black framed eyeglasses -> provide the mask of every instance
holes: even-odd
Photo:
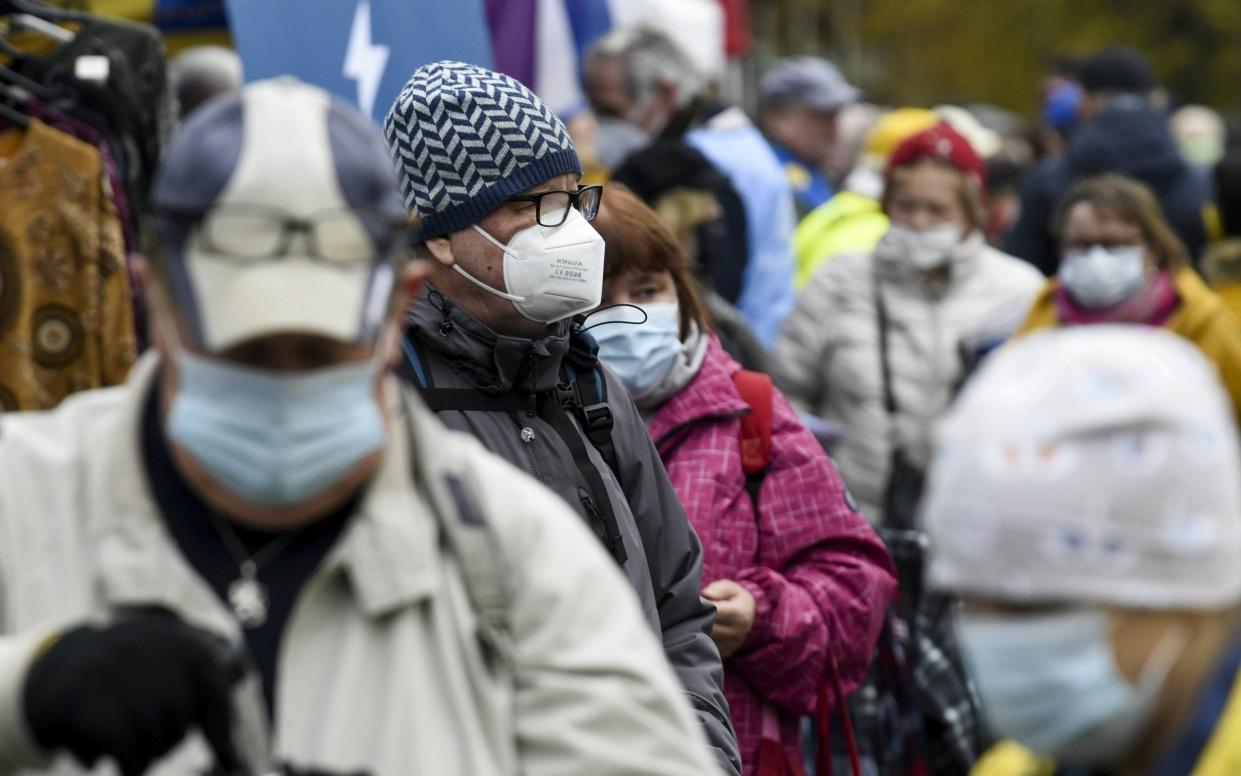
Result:
[[[378,213],[370,214],[350,209],[333,209],[321,211],[306,217],[297,217],[279,208],[259,205],[227,204],[200,211],[167,211],[172,214],[195,221],[205,249],[220,257],[246,262],[281,259],[290,255],[294,236],[302,235],[308,257],[331,265],[348,266],[373,262],[387,254],[409,227],[403,222],[387,219],[386,224]],[[372,230],[377,219],[382,223],[381,239],[376,240]]]
[[[588,222],[593,221],[597,214],[603,191],[603,185],[589,185],[573,191],[549,191],[532,194],[515,195],[509,198],[508,202],[534,202],[537,223],[546,227],[555,227],[564,223],[568,216],[570,208],[576,208]]]

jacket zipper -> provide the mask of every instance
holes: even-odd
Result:
[[[519,418],[516,413],[508,413],[519,429],[519,436],[523,444],[531,470],[532,475],[542,484],[547,484],[542,469],[534,452],[533,445],[537,439],[537,435],[533,427],[527,422],[537,416],[537,394],[531,393],[528,398],[527,407],[525,414],[526,422]]]

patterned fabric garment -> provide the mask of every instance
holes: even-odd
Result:
[[[878,773],[890,774],[923,772],[936,776],[957,776],[966,773],[986,747],[977,693],[965,669],[953,628],[958,600],[947,594],[927,590],[921,582],[929,545],[925,533],[878,529],[892,555],[901,583],[898,603],[891,608],[869,676],[848,701],[862,757]],[[838,737],[835,749],[842,750]]]
[[[98,150],[34,119],[25,131],[12,130],[0,137],[0,259],[0,411],[47,409],[73,392],[122,382],[135,358],[133,314],[121,229]]]
[[[745,774],[753,774],[760,737],[763,704],[770,704],[779,712],[782,744],[800,762],[798,716],[813,712],[828,650],[833,650],[847,691],[857,686],[865,674],[896,584],[891,559],[863,517],[851,508],[851,499],[834,467],[782,395],[775,393],[771,462],[760,491],[761,508],[757,516],[747,493],[739,446],[740,416],[749,410],[730,377],[740,369],[713,335],[703,367],[691,383],[659,409],[648,425],[674,486],[704,547],[703,585],[719,579],[735,579],[754,596],[757,606],[754,627],[742,649],[725,663],[725,690],[739,741]]]

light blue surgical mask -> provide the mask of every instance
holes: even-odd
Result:
[[[1118,670],[1111,645],[1107,613],[1097,610],[1076,610],[1049,615],[1001,617],[965,616],[959,624],[958,633],[966,662],[976,683],[988,723],[998,737],[1014,739],[1038,753],[1052,756],[1069,764],[1096,767],[1113,765],[1129,752],[1150,723],[1165,680],[1185,642],[1184,632],[1173,628],[1157,645],[1135,686]]]
[[[679,308],[676,303],[656,303],[637,306],[646,314],[646,321],[639,323],[641,316],[632,306],[621,306],[604,310],[591,316],[586,323],[599,346],[599,357],[620,377],[635,399],[643,398],[660,384],[669,373],[684,350],[679,334],[680,323]]]
[[[167,423],[169,438],[187,450],[210,475],[237,497],[261,506],[282,507],[305,501],[338,483],[349,470],[384,444],[385,426],[376,395],[377,361],[354,363],[301,372],[279,372],[246,367],[178,349],[179,385]]]

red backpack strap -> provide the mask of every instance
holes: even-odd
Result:
[[[820,776],[832,776],[832,754],[830,720],[831,710],[835,708],[841,720],[850,767],[851,776],[862,776],[861,759],[849,709],[843,689],[834,652],[829,645],[824,676],[820,680],[817,709],[818,749],[816,756],[816,773]]]
[[[774,386],[770,377],[763,373],[741,370],[733,374],[732,379],[741,397],[750,406],[750,413],[741,417],[739,439],[743,469],[748,476],[761,475],[769,467],[771,456],[771,443],[774,412],[773,405]]]

